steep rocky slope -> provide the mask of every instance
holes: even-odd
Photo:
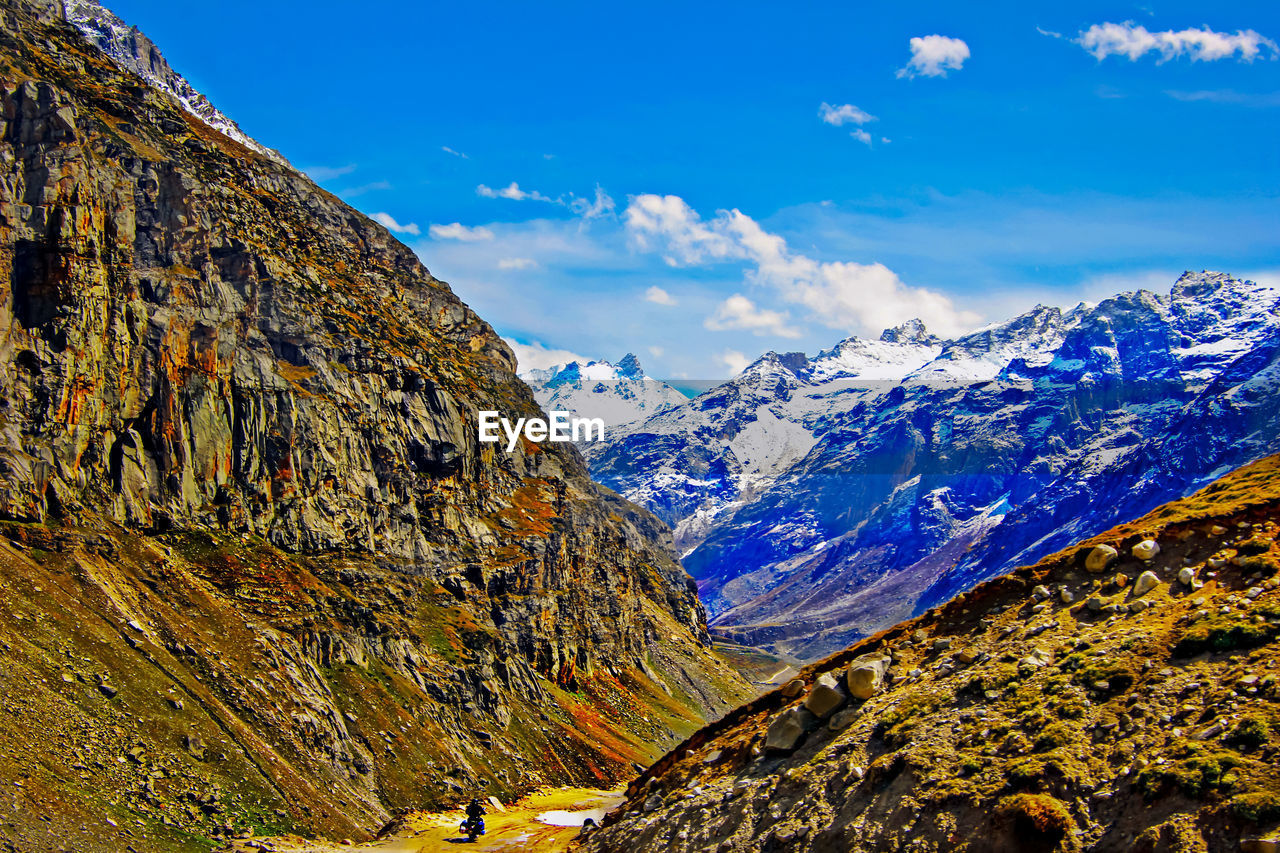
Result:
[[[1280,822],[1280,588],[1280,457],[1273,456],[1228,475],[1195,494],[972,590],[805,669],[797,680],[744,706],[689,739],[630,785],[626,803],[580,843],[588,851],[716,851],[993,851],[1274,851]]]
[[[364,836],[401,808],[443,804],[480,785],[503,795],[548,782],[614,783],[656,749],[742,698],[746,685],[711,653],[703,611],[659,520],[592,484],[571,446],[526,444],[510,454],[476,441],[476,410],[539,413],[505,343],[386,231],[257,148],[242,144],[88,43],[53,1],[3,0],[0,5],[0,659],[0,781],[13,796],[0,825],[9,850],[198,849],[213,837],[252,828]]]
[[[280,154],[261,145],[243,132],[237,124],[215,107],[183,77],[171,68],[155,44],[135,27],[130,26],[96,0],[63,0],[62,7],[66,20],[77,28],[90,41],[106,53],[121,67],[136,74],[153,86],[173,96],[185,110],[233,140],[267,157],[286,163]]]
[[[852,339],[817,357],[767,354],[736,379],[588,450],[596,478],[670,522],[717,630],[728,637],[806,659],[817,658],[991,577],[1190,492],[1225,472],[1280,449],[1280,289],[1218,273],[1186,273],[1166,296],[1140,290],[1066,312],[1045,307],[954,341],[939,341],[917,324],[887,331],[878,342]]]

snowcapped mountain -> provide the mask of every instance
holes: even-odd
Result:
[[[669,522],[719,631],[801,657],[817,657],[999,573],[1149,510],[1280,446],[1280,290],[1218,273],[1186,273],[1165,296],[1142,290],[1064,312],[1047,306],[949,342],[934,338],[916,322],[886,332],[876,341],[850,338],[815,358],[767,353],[740,375],[677,408],[664,411],[586,451],[595,477]]]
[[[209,100],[169,66],[157,47],[135,27],[129,25],[95,0],[62,0],[65,19],[121,67],[138,75],[154,87],[174,97],[186,111],[214,129],[242,145],[283,165],[289,165],[279,153],[260,144],[243,132],[236,123],[215,108]]]
[[[629,353],[615,365],[605,361],[572,362],[547,369],[534,369],[518,374],[533,390],[537,400],[546,411],[564,411],[580,417],[602,418],[606,425],[606,435],[613,434],[618,428],[687,402],[688,398],[670,385],[646,375],[635,355]]]

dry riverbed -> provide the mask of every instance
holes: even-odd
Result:
[[[278,853],[331,853],[356,850],[384,853],[434,853],[438,851],[528,851],[532,853],[550,853],[567,850],[572,839],[576,837],[585,818],[592,817],[598,822],[604,813],[622,802],[621,792],[578,788],[560,788],[537,792],[499,811],[486,802],[487,833],[472,844],[458,831],[463,815],[462,810],[440,813],[415,813],[406,817],[402,828],[389,838],[357,845],[311,841],[294,836],[238,840],[231,849],[239,853],[274,851]]]

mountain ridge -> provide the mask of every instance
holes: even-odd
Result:
[[[262,145],[247,134],[232,120],[220,111],[183,77],[171,68],[155,44],[136,28],[127,24],[97,0],[61,0],[61,9],[65,19],[125,70],[135,73],[153,86],[173,96],[187,112],[233,140],[287,167],[292,168],[279,152]]]
[[[921,344],[851,338],[813,360],[764,355],[733,380],[586,450],[594,477],[667,520],[712,615],[712,625],[731,639],[802,657],[818,656],[830,647],[806,647],[806,631],[838,644],[954,594],[982,577],[1035,558],[1070,536],[1079,537],[1123,518],[1117,506],[1088,501],[1089,493],[1123,493],[1124,511],[1134,515],[1194,488],[1215,474],[1280,448],[1274,438],[1280,415],[1266,389],[1277,379],[1268,354],[1278,335],[1276,288],[1217,273],[1186,273],[1165,297],[1142,290],[1066,311],[1043,307],[948,343]],[[1179,466],[1162,466],[1160,446],[1183,447]]]

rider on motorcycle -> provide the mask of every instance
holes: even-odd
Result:
[[[478,798],[473,798],[466,808],[466,812],[467,820],[463,823],[464,831],[470,829],[473,825],[476,830],[475,835],[479,835],[484,834],[485,830],[483,817],[486,813]]]

